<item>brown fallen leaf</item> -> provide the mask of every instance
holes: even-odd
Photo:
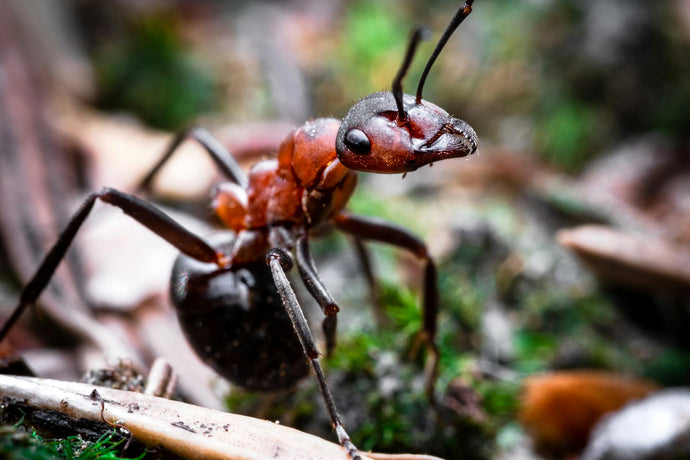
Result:
[[[519,420],[532,439],[536,450],[544,455],[560,457],[580,451],[586,444],[592,429],[598,420],[605,414],[616,410],[633,400],[639,399],[657,390],[657,386],[651,382],[605,371],[578,370],[554,372],[530,377],[525,380],[519,416]]]
[[[624,286],[655,291],[668,290],[680,293],[690,293],[690,251],[659,239],[638,235],[630,235],[609,227],[594,225],[585,225],[572,229],[560,231],[557,235],[559,243],[572,251],[602,280]]]
[[[0,395],[21,400],[25,404],[33,408],[55,410],[74,418],[84,418],[99,422],[104,419],[126,429],[138,440],[146,445],[161,446],[173,453],[188,459],[250,459],[254,460],[274,458],[289,459],[301,459],[348,460],[347,452],[339,445],[286,426],[245,416],[223,412],[143,394],[129,392],[87,384],[33,378],[0,375]],[[363,459],[396,460],[434,460],[438,457],[418,455],[363,454]]]

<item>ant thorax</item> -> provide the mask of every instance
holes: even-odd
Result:
[[[335,150],[335,141],[341,122],[331,118],[320,118],[308,122],[288,135],[279,148],[277,158],[259,162],[252,167],[248,175],[248,186],[244,188],[232,183],[223,183],[215,188],[213,206],[219,218],[227,227],[236,232],[247,230],[260,230],[270,226],[287,223],[303,227],[312,227],[327,219],[335,212],[342,210],[353,192],[356,182],[356,174],[341,164]]]

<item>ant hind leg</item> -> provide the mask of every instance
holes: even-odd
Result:
[[[367,239],[392,245],[410,252],[424,262],[424,278],[422,300],[422,327],[416,343],[425,345],[428,353],[425,371],[426,382],[425,389],[430,401],[434,402],[435,383],[438,374],[439,352],[436,342],[437,318],[439,307],[439,302],[436,267],[424,242],[405,228],[379,219],[352,215],[345,212],[341,212],[334,216],[333,220],[337,228],[358,238]]]
[[[380,288],[374,275],[373,265],[369,251],[362,239],[353,235],[351,239],[355,250],[356,256],[367,284],[371,304],[375,321],[379,327],[387,327],[391,322],[385,311]]]
[[[26,309],[35,303],[51,279],[55,271],[65,255],[77,233],[92,209],[96,201],[99,200],[119,208],[131,217],[170,243],[182,252],[197,260],[221,265],[225,263],[225,257],[217,252],[206,242],[187,230],[154,206],[138,198],[110,188],[105,188],[100,191],[92,194],[84,201],[70,219],[67,225],[41,263],[39,267],[22,292],[17,306],[0,330],[0,342],[4,339],[12,327]]]

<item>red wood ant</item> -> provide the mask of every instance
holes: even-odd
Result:
[[[340,421],[319,360],[319,351],[297,299],[285,274],[292,268],[294,252],[300,277],[323,311],[327,355],[333,352],[338,306],[319,278],[309,250],[309,232],[327,222],[356,238],[385,242],[411,252],[424,262],[423,325],[420,338],[428,350],[427,392],[432,395],[439,354],[435,342],[438,301],[436,268],[423,241],[401,227],[375,219],[352,215],[344,210],[357,182],[356,170],[383,173],[406,173],[442,159],[468,156],[477,150],[477,135],[469,125],[422,98],[422,87],[435,59],[458,25],[470,14],[473,0],[467,0],[456,13],[427,63],[414,96],[402,93],[402,82],[423,32],[420,27],[413,32],[403,64],[392,82],[392,92],[376,92],[358,101],[343,119],[316,119],[295,130],[280,145],[276,159],[262,161],[252,167],[247,176],[230,153],[204,129],[192,128],[179,133],[139,187],[146,190],[156,174],[187,137],[199,142],[230,181],[215,186],[213,206],[217,215],[230,230],[210,242],[192,234],[154,206],[134,196],[107,187],[89,196],[80,206],[20,296],[19,304],[0,331],[1,341],[25,309],[36,302],[97,199],[117,207],[181,251],[174,265],[171,282],[171,295],[184,333],[200,358],[220,374],[250,390],[270,391],[290,386],[314,370],[332,425],[340,442],[353,460],[360,457]]]

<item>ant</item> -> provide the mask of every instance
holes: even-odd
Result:
[[[418,339],[427,347],[426,393],[432,398],[439,355],[435,340],[438,307],[437,271],[424,242],[402,227],[375,219],[352,215],[343,210],[357,184],[357,171],[404,174],[439,160],[472,155],[477,149],[477,135],[467,123],[451,116],[441,108],[421,98],[425,79],[442,48],[460,23],[470,14],[473,0],[466,0],[456,13],[435,48],[424,69],[415,96],[402,93],[402,82],[425,29],[414,29],[403,62],[392,83],[392,91],[378,92],[364,97],[353,106],[342,121],[330,118],[314,119],[294,131],[281,143],[276,158],[259,162],[246,175],[231,154],[205,130],[193,127],[179,133],[137,189],[144,191],[181,143],[190,137],[202,145],[229,181],[216,185],[212,205],[219,219],[231,230],[208,241],[193,234],[151,204],[132,195],[108,188],[92,194],[82,203],[21,294],[18,305],[0,331],[1,341],[23,312],[37,301],[97,199],[115,206],[181,251],[172,268],[171,295],[183,331],[197,354],[208,365],[229,380],[249,390],[268,391],[289,387],[312,371],[316,376],[332,426],[351,459],[361,458],[341,422],[319,360],[320,353],[286,273],[293,267],[293,251],[300,277],[324,313],[323,327],[327,356],[333,352],[339,307],[319,278],[309,249],[309,234],[327,222],[358,239],[365,239],[391,244],[414,254],[425,265],[422,301],[423,326]]]

